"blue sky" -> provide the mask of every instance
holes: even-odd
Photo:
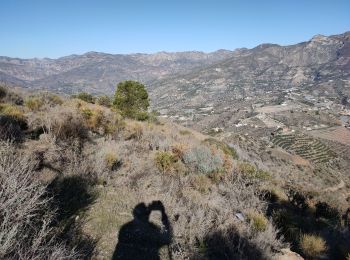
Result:
[[[73,54],[80,54],[90,51],[98,51],[110,53],[133,53],[138,52],[151,53],[161,51],[173,51],[196,50],[209,52],[219,49],[233,49],[243,47],[250,48],[262,43],[275,43],[286,45],[308,40],[315,34],[321,34],[328,35],[342,33],[350,30],[350,0],[247,0],[241,1],[227,0],[115,0],[0,0],[0,55],[25,58],[40,57],[48,57],[53,58]]]

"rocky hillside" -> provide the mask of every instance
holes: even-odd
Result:
[[[56,59],[23,59],[4,57],[0,57],[0,81],[14,85],[37,89],[48,89],[52,91],[72,94],[80,91],[111,94],[115,89],[116,84],[122,80],[131,79],[140,81],[148,85],[154,107],[166,114],[184,114],[184,109],[195,109],[199,107],[211,106],[217,110],[230,106],[237,101],[259,95],[261,96],[270,91],[278,94],[283,90],[293,88],[299,88],[314,94],[325,93],[339,100],[344,96],[350,96],[349,90],[350,68],[350,32],[338,35],[330,36],[315,35],[311,40],[294,45],[286,46],[281,46],[274,44],[263,44],[251,49],[221,50],[211,53],[191,52],[143,54],[115,55],[103,53],[91,52],[81,55],[73,55]]]
[[[115,90],[116,84],[122,80],[131,79],[137,80],[147,83],[157,79],[161,79],[176,74],[183,74],[196,68],[212,64],[232,56],[232,51],[220,50],[212,53],[194,52],[185,52],[173,53],[161,52],[154,54],[143,54],[115,55],[103,53],[91,52],[81,55],[73,55],[56,59],[23,59],[4,57],[0,57],[0,81],[21,86],[39,89],[47,89],[67,93],[73,93],[84,90],[93,93],[110,93]]]
[[[233,52],[232,56],[225,60],[190,73],[176,77],[155,82],[151,88],[153,101],[158,109],[162,108],[165,114],[175,113],[183,108],[192,109],[209,106],[216,107],[231,106],[234,100],[241,100],[252,98],[256,96],[263,96],[267,93],[277,94],[286,89],[296,88],[306,90],[314,94],[324,93],[339,98],[344,95],[349,96],[350,64],[350,32],[329,37],[316,35],[309,41],[289,46],[281,46],[274,44],[263,44],[251,49],[240,49]]]

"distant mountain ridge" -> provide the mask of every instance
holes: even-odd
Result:
[[[111,54],[95,52],[89,52],[82,55],[71,55],[56,59],[24,59],[4,57],[0,57],[0,81],[17,85],[39,89],[48,89],[61,92],[72,93],[83,90],[94,93],[110,93],[114,90],[117,83],[123,80],[129,79],[138,80],[147,83],[154,80],[163,78],[171,75],[187,73],[192,69],[211,64],[224,59],[231,57],[233,51],[223,50],[219,50],[211,53],[198,52],[194,51],[188,52],[177,52],[171,53],[165,52],[161,52],[153,54]]]
[[[153,82],[151,92],[156,108],[164,110],[168,114],[173,114],[184,108],[192,109],[209,106],[232,106],[234,100],[249,98],[261,97],[270,92],[276,92],[270,96],[282,94],[283,89],[300,88],[316,95],[326,93],[333,98],[350,97],[350,32],[328,37],[316,34],[310,41],[288,46],[281,46],[274,44],[263,44],[251,49],[243,49],[234,51],[231,57],[191,72],[187,74]]]
[[[290,46],[282,46],[275,44],[262,44],[252,49],[242,48],[233,51],[224,50],[208,53],[194,51],[182,52],[161,52],[153,54],[111,54],[95,52],[89,52],[82,55],[72,55],[56,59],[24,59],[4,57],[0,57],[0,81],[33,89],[45,89],[69,94],[84,91],[99,94],[103,93],[112,94],[118,82],[128,79],[141,81],[148,86],[154,106],[159,109],[163,108],[177,110],[189,105],[190,102],[200,105],[208,103],[215,104],[224,100],[254,95],[268,91],[296,87],[311,88],[322,91],[339,92],[350,95],[348,88],[343,88],[350,79],[350,31],[339,35],[328,36],[316,35],[311,40]],[[326,88],[325,83],[331,80],[337,81]]]

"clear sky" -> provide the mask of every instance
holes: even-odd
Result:
[[[73,54],[80,54],[90,51],[97,51],[111,53],[133,53],[138,52],[151,53],[161,51],[173,51],[196,50],[209,52],[219,49],[233,49],[243,47],[250,48],[262,43],[275,43],[286,45],[308,40],[315,34],[321,34],[328,35],[342,33],[350,30],[350,0],[204,0],[77,0],[0,0],[0,55],[25,58],[38,57],[48,57],[53,58]]]

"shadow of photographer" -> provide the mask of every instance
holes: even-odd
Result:
[[[164,207],[161,201],[154,201],[147,206],[145,203],[138,203],[133,210],[134,219],[122,226],[119,232],[118,242],[113,255],[113,260],[120,259],[131,259],[135,260],[148,259],[160,259],[159,252],[160,248],[167,245],[169,257],[171,259],[171,253],[169,248],[172,238],[172,228]],[[161,211],[161,220],[163,225],[163,229],[148,220],[152,211]]]

